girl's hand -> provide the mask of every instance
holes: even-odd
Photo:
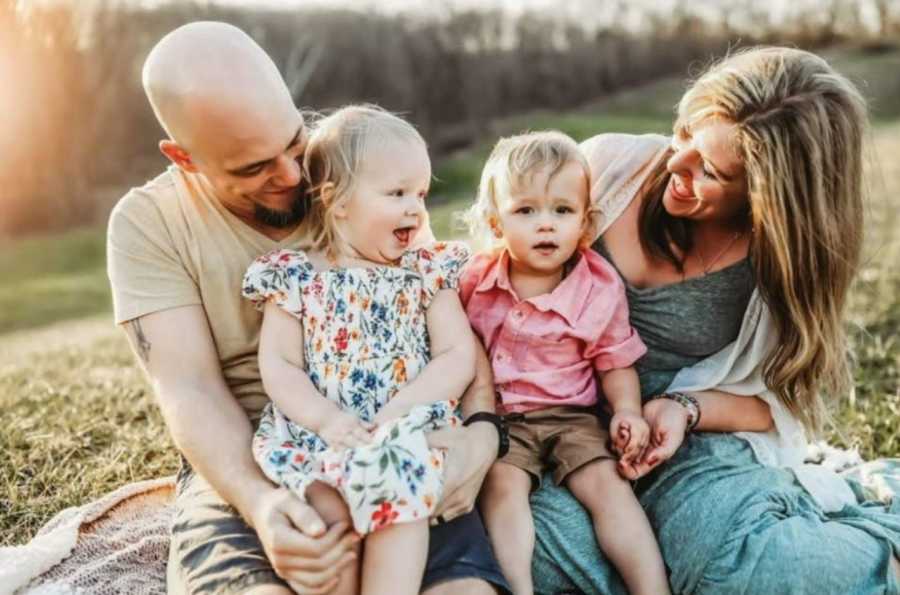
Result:
[[[384,405],[378,412],[373,419],[373,426],[377,428],[391,421],[402,417],[410,412],[413,407],[410,403],[401,399],[394,398]]]
[[[318,434],[327,444],[330,448],[339,451],[349,448],[353,448],[366,445],[371,441],[371,433],[374,429],[374,425],[363,421],[351,414],[342,411],[330,417],[319,429]]]
[[[612,445],[614,450],[620,457],[622,462],[629,464],[637,461],[649,442],[650,429],[647,423],[640,414],[634,411],[624,410],[615,414],[611,421],[610,430]]]
[[[632,465],[625,467],[620,465],[619,471],[626,479],[635,480],[645,475],[654,468],[671,457],[683,443],[687,430],[689,412],[680,404],[669,399],[662,398],[652,400],[646,403],[643,408],[644,418],[650,426],[650,438],[648,446],[642,454]]]

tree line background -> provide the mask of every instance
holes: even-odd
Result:
[[[501,9],[460,10],[436,1],[429,12],[394,14],[338,8],[253,9],[187,1],[147,7],[121,0],[38,1],[0,0],[0,238],[62,229],[103,219],[124,190],[154,175],[166,164],[155,148],[162,135],[140,87],[140,70],[146,53],[161,36],[181,24],[200,19],[227,21],[244,29],[264,47],[284,74],[298,106],[323,108],[367,100],[408,115],[429,141],[436,158],[472,143],[492,119],[535,109],[565,110],[626,87],[688,70],[739,45],[779,43],[814,49],[835,44],[855,44],[876,52],[900,43],[900,0],[796,0],[778,15],[762,0],[696,0],[666,11],[650,0],[570,0],[558,11],[504,13]]]

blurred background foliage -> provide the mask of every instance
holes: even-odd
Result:
[[[570,0],[564,3],[483,2],[476,8],[447,0],[415,3],[416,9],[380,10],[370,3],[237,2],[88,0],[0,0],[0,118],[0,238],[101,222],[125,189],[155,175],[165,164],[155,147],[162,135],[140,87],[140,67],[151,46],[166,32],[192,19],[224,20],[245,29],[268,51],[287,79],[298,106],[322,109],[356,101],[370,101],[403,113],[420,127],[438,159],[475,142],[495,119],[536,109],[568,110],[617,91],[666,76],[684,75],[739,44],[780,43],[815,49],[842,43],[871,52],[886,52],[900,35],[899,0],[796,0],[790,4],[773,0],[701,0],[676,4],[643,0]],[[900,96],[900,78],[894,77],[895,97]],[[900,114],[900,104],[889,108]]]

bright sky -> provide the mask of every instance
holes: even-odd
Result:
[[[389,13],[406,13],[420,11],[426,13],[439,13],[454,10],[499,6],[513,15],[529,10],[539,11],[543,10],[552,11],[555,16],[568,17],[589,27],[615,22],[628,28],[642,26],[645,15],[640,11],[629,11],[627,7],[651,8],[656,14],[669,15],[680,7],[688,7],[700,14],[706,13],[721,19],[723,6],[762,12],[776,23],[796,15],[824,14],[824,0],[190,0],[198,4],[216,4],[246,7],[255,6],[288,9],[295,7],[326,7],[347,6],[366,11],[377,11]],[[873,0],[854,0],[846,5],[852,7],[858,6],[864,23],[871,25],[878,21]],[[116,0],[152,5],[180,0]],[[19,0],[19,2],[52,1],[75,1],[86,3],[97,0]]]
[[[662,11],[671,11],[679,6],[690,5],[694,8],[714,8],[730,5],[748,5],[747,0],[626,0],[619,2],[612,0],[604,0],[599,3],[595,0],[568,1],[554,0],[190,0],[196,4],[204,5],[215,4],[238,6],[249,8],[253,6],[276,8],[311,6],[323,7],[348,6],[364,10],[377,9],[389,12],[413,11],[417,10],[438,12],[448,8],[460,8],[465,9],[499,5],[513,13],[525,9],[551,9],[555,12],[565,11],[567,5],[575,5],[582,9],[592,7],[596,8],[605,4],[604,8],[633,3],[651,5]],[[774,13],[789,13],[792,7],[801,7],[806,8],[823,5],[822,0],[759,0],[753,4],[768,5]],[[180,0],[118,0],[122,2],[133,2],[151,6]],[[79,0],[88,3],[92,0]]]
[[[717,7],[725,5],[746,5],[748,0],[619,0],[603,0],[599,3],[595,0],[393,0],[189,0],[196,5],[211,5],[216,4],[244,7],[287,8],[308,6],[323,7],[348,6],[365,10],[375,9],[390,12],[422,11],[429,12],[439,12],[443,10],[481,8],[488,6],[500,6],[509,11],[551,9],[555,12],[567,12],[567,6],[575,6],[582,10],[589,8],[612,8],[633,3],[651,5],[662,11],[668,11],[680,5]],[[138,4],[149,6],[179,2],[184,0],[17,0],[18,5],[61,2],[75,2],[88,5],[94,2],[108,3]],[[813,6],[821,4],[821,0],[758,0],[758,4],[767,4],[776,12],[783,12],[791,6]]]
[[[270,7],[303,6],[313,6],[332,7],[336,5],[353,6],[364,10],[377,9],[393,12],[420,10],[440,10],[447,7],[458,8],[470,8],[483,7],[487,5],[500,5],[511,10],[520,10],[524,7],[535,8],[558,6],[560,2],[553,0],[255,0],[251,2],[247,0],[194,0],[198,3],[207,4],[237,5],[244,7],[255,5]],[[133,0],[145,4],[156,4],[177,0]]]
[[[460,10],[498,6],[513,15],[526,10],[551,11],[555,16],[568,17],[589,26],[614,21],[627,27],[636,23],[625,22],[628,17],[642,19],[638,11],[629,11],[628,6],[650,8],[657,14],[664,15],[688,6],[697,13],[713,14],[716,19],[721,16],[723,7],[758,10],[776,22],[795,15],[823,14],[823,0],[189,0],[196,5],[213,5],[236,6],[249,9],[254,7],[289,9],[307,7],[350,7],[365,11],[377,11],[389,13],[403,13],[420,12],[432,14]],[[186,0],[15,0],[20,8],[42,3],[72,2],[89,11],[93,3],[104,3],[138,4],[151,7],[166,3],[182,2]],[[846,6],[860,6],[863,20],[870,25],[877,21],[873,0],[856,0]]]

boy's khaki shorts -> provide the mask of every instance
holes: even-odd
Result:
[[[585,465],[598,459],[617,459],[611,449],[609,432],[601,423],[598,417],[587,408],[566,406],[559,406],[518,414],[514,413],[504,416],[509,428],[510,440],[510,450],[500,461],[524,470],[531,476],[533,489],[540,487],[542,472],[552,470],[554,480],[558,485],[562,484],[568,475]]]

